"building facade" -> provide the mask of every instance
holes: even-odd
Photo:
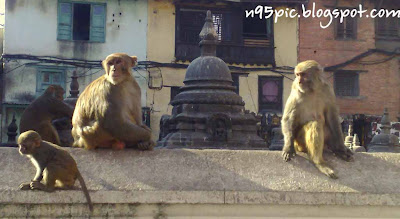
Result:
[[[299,61],[310,59],[316,60],[325,68],[326,76],[331,82],[335,90],[339,107],[343,118],[351,120],[354,124],[354,132],[361,136],[362,144],[366,144],[370,137],[371,123],[382,115],[384,108],[388,108],[391,121],[397,121],[400,113],[400,75],[399,66],[400,29],[399,16],[384,18],[375,18],[367,17],[373,9],[378,10],[400,10],[400,1],[351,1],[341,0],[337,1],[319,0],[308,1],[307,9],[312,9],[314,3],[316,10],[334,10],[359,9],[360,5],[366,12],[363,17],[355,16],[346,16],[341,24],[339,19],[334,19],[331,25],[326,28],[321,28],[319,23],[325,24],[329,23],[329,18],[301,18],[299,24]]]
[[[233,82],[244,101],[246,110],[256,113],[266,113],[281,114],[286,100],[290,92],[290,88],[293,78],[293,68],[296,64],[298,59],[298,18],[281,18],[276,24],[272,19],[260,19],[256,16],[246,18],[246,11],[254,10],[259,5],[267,5],[267,3],[249,3],[249,1],[224,1],[220,0],[210,1],[148,0],[148,31],[147,50],[148,60],[156,61],[159,65],[156,69],[150,70],[149,83],[158,84],[153,89],[149,88],[148,93],[147,105],[152,107],[151,124],[154,134],[154,139],[158,137],[160,119],[163,114],[171,114],[172,107],[169,103],[178,92],[183,83],[187,65],[194,59],[200,55],[199,42],[199,34],[204,23],[206,11],[212,10],[214,26],[219,37],[219,44],[217,48],[217,56],[225,61],[231,69]],[[283,9],[288,8],[299,9],[301,1],[269,1],[268,5]]]
[[[58,84],[66,89],[66,98],[69,94],[70,75],[75,71],[79,77],[80,93],[93,80],[104,74],[100,63],[107,55],[117,52],[121,52],[137,56],[140,63],[146,60],[147,44],[147,0],[127,1],[113,0],[109,1],[103,0],[91,0],[73,1],[67,0],[49,1],[8,0],[5,3],[5,25],[3,58],[4,70],[2,85],[3,85],[2,123],[2,138],[3,142],[7,139],[6,130],[15,112],[18,125],[19,118],[26,106],[46,89],[49,84]],[[140,66],[135,68],[134,75],[142,90],[142,107],[146,106],[147,74]]]
[[[183,83],[187,65],[200,54],[198,45],[199,39],[198,35],[203,25],[206,11],[212,10],[214,24],[220,40],[216,54],[230,66],[233,82],[244,101],[246,110],[256,113],[268,113],[281,115],[294,78],[293,69],[299,59],[299,18],[280,17],[276,23],[273,18],[259,19],[256,14],[252,17],[246,17],[246,11],[254,10],[259,6],[269,5],[279,10],[288,8],[300,11],[303,0],[272,1],[253,3],[245,1],[218,0],[208,1],[149,0],[127,1],[115,0],[111,1],[99,0],[73,1],[68,0],[50,1],[35,1],[20,0],[6,2],[6,26],[3,55],[4,67],[2,118],[2,141],[6,140],[6,129],[15,112],[19,125],[19,117],[26,106],[50,84],[59,84],[66,89],[66,98],[69,94],[70,75],[77,71],[80,93],[92,81],[104,73],[99,62],[112,52],[122,52],[138,56],[139,64],[134,73],[142,89],[142,106],[150,109],[150,126],[153,131],[154,140],[158,139],[160,119],[165,114],[170,114],[172,109],[169,103],[178,92]]]

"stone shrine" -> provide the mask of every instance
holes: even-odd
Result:
[[[200,37],[201,56],[192,61],[187,70],[184,81],[184,86],[180,89],[180,93],[170,102],[173,107],[172,114],[164,123],[169,125],[165,130],[164,136],[158,143],[158,147],[175,148],[191,148],[202,149],[206,148],[225,149],[267,149],[268,147],[265,141],[257,135],[257,120],[254,114],[245,112],[244,102],[240,96],[235,93],[235,88],[232,84],[232,79],[230,71],[225,62],[216,56],[217,39],[217,35],[213,25],[211,12],[207,10],[207,14],[203,28],[199,35]]]
[[[353,126],[351,125],[349,125],[348,131],[348,135],[346,136],[344,144],[346,144],[344,145],[350,148],[352,146],[353,140],[353,136],[352,134],[353,130]]]
[[[269,146],[269,150],[282,150],[284,145],[284,138],[281,127],[276,127],[272,129],[272,136],[271,145]]]
[[[73,142],[73,138],[71,133],[72,127],[72,122],[71,118],[64,117],[64,118],[57,119],[52,122],[58,133],[60,138],[61,146],[65,147],[69,147],[72,146]],[[72,77],[71,75],[70,94],[67,98],[64,99],[65,104],[66,103],[74,109],[78,98],[79,91],[79,87],[78,78],[76,71],[74,71]]]
[[[382,128],[381,126],[382,132],[379,134],[374,136],[371,141],[369,145],[367,151],[370,152],[389,152],[400,153],[400,146],[398,137],[396,135],[390,134],[391,124],[389,118],[389,114],[387,108],[384,109],[384,114],[381,120]]]

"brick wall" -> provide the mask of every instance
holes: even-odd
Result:
[[[396,57],[386,62],[379,64],[365,64],[365,62],[387,59],[389,57],[381,53],[375,53],[358,61],[342,68],[342,70],[361,70],[365,72],[359,74],[360,96],[353,98],[337,98],[341,113],[344,114],[359,114],[382,115],[385,106],[389,109],[390,116],[392,121],[397,121],[396,117],[398,116],[400,108],[400,86],[399,63]],[[354,40],[335,40],[335,27],[334,22],[326,29],[320,28],[320,23],[327,24],[329,19],[325,18],[300,18],[299,23],[299,62],[304,60],[313,59],[317,61],[324,67],[330,66],[342,63],[362,53],[375,48],[375,32],[374,19],[365,17],[357,19],[357,38]],[[312,9],[312,3],[315,2],[316,9],[327,9],[324,5],[333,5],[336,1],[318,0],[311,0],[308,5],[308,9]],[[336,8],[343,7],[358,7],[359,1],[339,0]],[[369,1],[365,1],[364,8],[371,10],[375,6]],[[333,73],[326,73],[333,84]]]

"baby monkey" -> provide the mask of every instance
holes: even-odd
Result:
[[[36,168],[36,175],[30,183],[22,183],[19,188],[23,190],[40,190],[48,192],[52,192],[55,188],[66,189],[72,189],[75,183],[75,180],[78,179],[84,194],[85,195],[91,212],[93,211],[93,207],[88,190],[73,158],[66,150],[52,143],[42,140],[40,135],[34,131],[30,130],[20,134],[18,139],[19,153],[28,157]],[[43,183],[41,182],[43,178]]]

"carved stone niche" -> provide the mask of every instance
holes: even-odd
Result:
[[[218,113],[217,113],[208,118],[207,121],[206,125],[207,127],[207,131],[209,135],[208,140],[226,141],[232,137],[232,124],[229,118],[226,114]]]
[[[160,139],[158,143],[158,147],[175,148],[194,148],[201,149],[205,148],[226,149],[267,149],[268,147],[265,141],[257,135],[257,123],[259,121],[254,114],[245,111],[243,99],[235,92],[230,71],[225,62],[216,56],[217,35],[213,25],[211,13],[208,10],[205,24],[200,34],[200,38],[201,56],[192,61],[188,67],[185,77],[184,84],[180,91],[170,103],[173,107],[171,117],[164,116],[160,122],[161,126]]]

